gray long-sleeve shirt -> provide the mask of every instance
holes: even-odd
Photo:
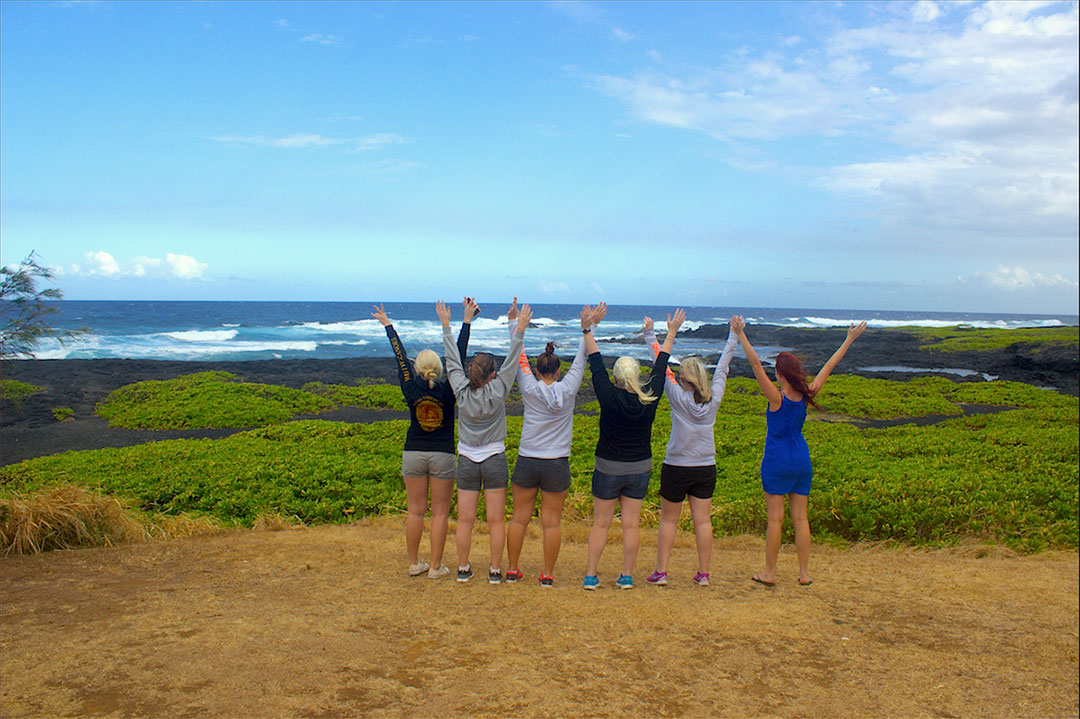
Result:
[[[717,412],[723,397],[730,366],[738,340],[734,333],[730,333],[716,367],[711,384],[712,396],[709,402],[700,404],[694,401],[694,391],[682,389],[671,374],[667,375],[668,395],[671,412],[671,433],[667,444],[664,462],[670,465],[687,467],[708,466],[716,463],[715,453],[716,449],[713,429]],[[655,356],[661,349],[652,330],[645,332],[644,338]]]
[[[462,445],[481,447],[506,440],[506,399],[513,385],[519,356],[523,346],[523,333],[519,331],[514,334],[505,360],[493,379],[480,388],[470,388],[453,335],[448,327],[443,327],[445,357],[449,382],[457,400],[458,408],[458,423],[459,453]]]

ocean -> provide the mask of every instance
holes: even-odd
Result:
[[[53,339],[42,341],[35,354],[40,359],[118,358],[202,361],[229,361],[310,358],[392,357],[382,325],[370,316],[373,302],[290,302],[62,301],[54,304],[60,311],[48,318],[54,326],[71,329],[85,327],[88,332],[63,344]],[[749,323],[808,328],[848,326],[851,321],[867,320],[869,326],[881,328],[910,325],[936,327],[964,324],[979,327],[1014,328],[1078,325],[1077,315],[1043,315],[711,307],[684,307],[688,317],[684,330],[708,324],[726,324],[733,314],[743,314]],[[580,338],[579,305],[533,304],[533,326],[526,334],[526,351],[537,354],[548,340],[557,342],[564,356],[573,352]],[[432,303],[385,303],[386,310],[411,355],[428,346],[441,353],[441,329]],[[598,340],[639,336],[642,317],[649,314],[660,329],[672,307],[613,305],[597,331]],[[504,354],[509,344],[505,305],[482,304],[482,314],[474,320],[469,350]],[[680,337],[676,354],[717,354],[722,348],[723,341]],[[650,355],[644,345],[618,344],[617,352],[645,358]],[[461,304],[451,305],[455,334],[462,316]],[[758,349],[766,357],[784,348],[762,347]]]

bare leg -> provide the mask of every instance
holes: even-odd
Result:
[[[701,498],[688,496],[694,528],[699,564],[698,571],[707,574],[709,570],[713,540],[713,528],[711,522],[711,498]]]
[[[768,518],[766,536],[766,566],[764,571],[756,577],[765,582],[774,582],[777,559],[781,544],[784,513],[784,495],[776,495],[765,493]]]
[[[433,479],[430,482],[431,504],[432,517],[430,534],[431,548],[430,567],[437,569],[442,566],[443,556],[448,529],[449,510],[454,487],[454,480]]]
[[[507,531],[508,570],[519,570],[519,559],[526,532],[534,510],[536,497],[540,488],[524,488],[513,484],[513,512],[511,521]]]
[[[489,565],[494,569],[500,569],[506,537],[505,522],[505,509],[507,490],[504,488],[496,490],[485,490],[486,514],[489,532],[489,540],[491,560]]]
[[[403,479],[407,492],[407,499],[408,511],[405,528],[407,551],[410,564],[417,564],[419,560],[418,554],[428,502],[428,477],[404,477]]]
[[[466,567],[469,563],[469,558],[471,546],[471,536],[476,519],[476,514],[480,494],[479,490],[464,490],[458,489],[458,519],[456,533],[457,554],[459,567]]]
[[[549,575],[553,574],[555,564],[558,558],[561,545],[561,519],[566,497],[569,490],[555,493],[543,492],[541,498],[541,521],[543,529],[544,572]]]
[[[663,573],[667,571],[667,567],[677,530],[677,525],[682,509],[682,502],[673,502],[661,497],[661,513],[657,544],[657,555],[656,570]]]
[[[599,561],[607,541],[607,537],[618,500],[614,499],[601,499],[594,496],[593,500],[594,520],[588,542],[586,575],[596,575]]]
[[[808,520],[808,496],[789,493],[788,498],[790,514],[794,525],[796,546],[799,565],[799,573],[798,580],[800,584],[809,584],[811,580],[808,571],[808,567],[811,544],[811,533]]]
[[[642,499],[633,499],[623,496],[620,500],[623,537],[623,574],[631,576],[636,561],[640,546],[640,510],[643,503]]]

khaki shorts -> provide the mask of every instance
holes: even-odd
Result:
[[[455,458],[454,453],[438,452],[404,451],[402,457],[402,477],[430,477],[443,480],[454,480],[456,475]]]

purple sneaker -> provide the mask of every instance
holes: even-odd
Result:
[[[646,582],[651,585],[657,586],[666,585],[667,583],[667,572],[655,571],[646,578]]]
[[[693,578],[693,580],[697,585],[702,587],[706,587],[710,585],[710,577],[709,573],[705,572],[697,572]]]

